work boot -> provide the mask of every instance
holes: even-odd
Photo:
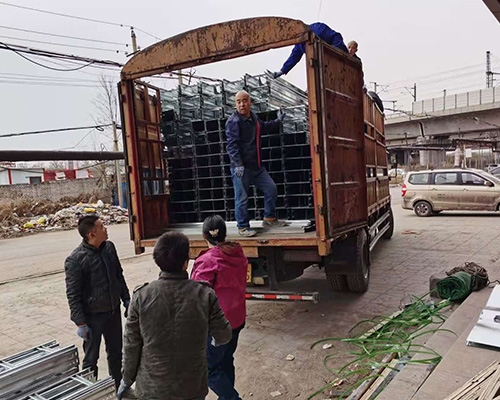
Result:
[[[242,228],[238,229],[239,236],[240,235],[244,237],[252,237],[256,235],[257,233],[256,231],[248,227],[249,228]]]
[[[276,218],[264,218],[262,224],[263,227],[269,228],[280,227],[284,227],[289,225],[289,223],[285,221],[281,221]]]

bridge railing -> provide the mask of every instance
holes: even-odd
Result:
[[[412,114],[423,114],[466,107],[473,106],[495,103],[496,102],[500,102],[500,87],[489,88],[446,96],[423,100],[412,103]]]

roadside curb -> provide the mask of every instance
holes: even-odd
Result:
[[[64,273],[64,269],[60,269],[52,271],[45,272],[38,274],[34,274],[8,280],[0,282],[0,286],[7,285],[7,284],[20,282],[33,279],[41,278],[45,277],[59,274]],[[143,257],[144,256],[151,255],[151,253],[142,253],[142,254],[126,257],[120,258],[120,261],[126,261],[134,259]]]
[[[453,331],[455,335],[448,332],[439,331],[435,333],[425,342],[425,346],[434,350],[442,357],[441,362],[455,343],[459,340],[462,334],[467,328],[472,320],[475,320],[479,311],[482,306],[485,296],[487,297],[491,291],[483,289],[482,291],[471,293],[466,300],[457,307],[450,316],[439,328]],[[440,365],[412,364],[408,364],[403,368],[380,394],[377,398],[379,400],[409,400],[417,396],[419,391],[433,372]],[[418,354],[412,359],[416,361],[429,356],[427,355]]]

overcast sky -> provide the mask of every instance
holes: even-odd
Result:
[[[223,0],[195,0],[171,1],[146,0],[126,2],[115,0],[57,1],[9,0],[13,4],[135,26],[163,39],[194,28],[228,20],[260,16],[280,16],[300,19],[307,23],[322,21],[343,34],[345,42],[355,38],[359,43],[359,55],[363,60],[366,83],[376,82],[380,85],[389,85],[381,95],[384,100],[398,100],[398,108],[408,108],[412,100],[404,88],[416,81],[419,99],[436,97],[445,89],[451,94],[485,87],[485,54],[488,49],[493,55],[493,70],[500,72],[500,25],[481,0],[423,0],[419,1],[359,0],[257,0],[250,2],[238,2]],[[96,111],[93,101],[99,92],[98,79],[103,72],[117,80],[119,73],[90,67],[77,72],[55,72],[33,64],[8,51],[0,51],[0,135],[15,132],[93,125]],[[0,5],[0,41],[97,58],[126,62],[127,56],[110,51],[55,46],[33,40],[125,51],[130,39],[129,28],[83,21]],[[109,138],[95,132],[81,131],[12,138],[0,138],[0,149],[53,149],[74,148],[88,150],[104,146],[111,151],[112,144]],[[200,74],[220,78],[237,79],[246,73],[258,74],[267,69],[278,71],[291,48],[272,51],[241,59],[198,68]],[[108,41],[122,44],[106,44],[52,37],[12,30],[6,27]],[[299,65],[285,78],[301,87],[305,86],[304,65]],[[155,43],[155,39],[137,30],[138,43],[142,47]],[[57,68],[75,67],[68,64],[59,65],[37,58],[38,62]]]

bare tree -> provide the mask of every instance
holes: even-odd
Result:
[[[120,124],[119,118],[118,105],[117,82],[114,78],[103,74],[99,79],[99,83],[100,89],[93,102],[95,108],[95,112],[93,118],[96,125],[108,125],[114,123]],[[104,127],[103,135],[104,135],[109,139],[113,140],[113,136],[111,127]]]

